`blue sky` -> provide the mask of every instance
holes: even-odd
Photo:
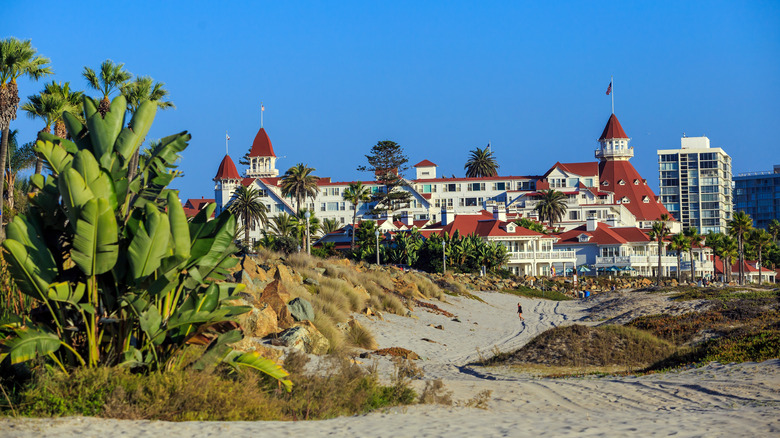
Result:
[[[31,40],[40,53],[51,58],[56,75],[47,80],[69,81],[78,89],[87,87],[80,73],[85,65],[96,69],[105,58],[124,63],[129,71],[165,82],[177,109],[158,113],[150,139],[188,129],[194,136],[179,165],[186,175],[175,183],[183,198],[213,196],[213,177],[225,152],[225,130],[230,133],[230,153],[236,162],[248,150],[260,124],[260,102],[265,103],[265,127],[273,143],[281,172],[301,161],[317,169],[315,174],[341,180],[370,179],[368,174],[355,171],[376,141],[390,139],[402,144],[412,165],[426,158],[439,165],[439,174],[461,176],[469,151],[491,142],[503,175],[541,175],[556,162],[592,161],[598,138],[610,114],[610,99],[604,92],[614,74],[615,112],[632,141],[635,153],[632,163],[655,189],[658,184],[656,149],[679,148],[681,134],[709,136],[713,147],[722,147],[732,156],[734,173],[769,169],[779,163],[780,88],[780,3],[769,1],[539,2],[421,1],[257,2],[156,1],[78,2],[63,8],[61,1],[3,1],[1,35]],[[11,127],[20,130],[23,142],[32,140],[41,126],[21,113]],[[40,91],[44,84],[21,81],[19,87],[22,98]]]

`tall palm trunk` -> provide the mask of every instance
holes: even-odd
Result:
[[[759,270],[758,284],[761,285],[762,283],[762,251],[759,247],[758,256],[758,272]]]
[[[681,279],[681,251],[677,251],[677,277],[678,283]]]
[[[661,286],[662,276],[662,251],[663,243],[662,238],[659,237],[658,244],[658,254],[657,277],[657,286]]]
[[[739,251],[738,258],[739,264],[738,268],[739,278],[739,284],[744,286],[744,254],[743,237],[741,232],[738,236]]]
[[[351,245],[350,249],[354,252],[355,244],[355,237],[356,231],[355,226],[356,222],[357,210],[357,206],[354,207],[353,215],[352,228]]]
[[[695,262],[693,249],[692,245],[690,251],[689,249],[689,254],[691,265],[691,281],[695,282],[696,281],[695,268]]]
[[[5,228],[3,224],[4,220],[3,213],[3,206],[5,178],[5,170],[0,173],[0,240],[5,238]],[[9,127],[5,126],[2,130],[2,135],[0,139],[0,163],[6,163],[8,152],[8,145]]]

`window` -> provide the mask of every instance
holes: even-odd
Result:
[[[430,184],[426,184],[428,185],[422,185],[421,188],[421,192],[424,193],[431,193],[432,189]]]
[[[507,190],[506,186],[508,185],[504,182],[498,182],[493,184],[493,190]]]
[[[476,206],[478,205],[477,200],[477,198],[465,198],[465,206]]]
[[[624,185],[627,183],[622,179],[621,178],[618,182],[619,185]]]
[[[579,220],[579,211],[573,210],[569,212],[569,219],[574,221]]]
[[[472,191],[484,191],[485,189],[485,183],[469,183],[467,186],[467,190]]]
[[[624,196],[621,200],[621,203],[630,203],[630,202],[629,198],[628,198]]]
[[[609,182],[605,180],[605,181],[602,182],[602,185],[605,186],[609,186]]]
[[[592,178],[587,178],[583,180],[585,181],[584,182],[585,186],[589,187],[593,187],[594,185],[594,179]]]
[[[649,203],[649,197],[647,196],[643,196],[643,203]]]

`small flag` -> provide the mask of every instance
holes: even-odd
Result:
[[[261,111],[264,111],[264,105],[261,105]]]
[[[226,134],[226,140],[230,140],[230,138],[228,134]]]
[[[610,95],[610,94],[612,90],[612,82],[610,82],[606,92],[606,95]]]

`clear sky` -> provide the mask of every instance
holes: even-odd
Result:
[[[263,2],[257,1],[81,1],[64,4],[60,1],[4,0],[0,9],[1,35],[31,40],[40,53],[50,58],[56,75],[47,80],[69,81],[80,90],[87,86],[80,73],[85,65],[95,69],[107,58],[124,63],[129,71],[165,82],[177,109],[158,113],[150,139],[188,129],[194,135],[180,165],[186,175],[173,186],[181,189],[181,198],[214,196],[212,179],[225,152],[225,131],[230,132],[230,154],[236,162],[248,150],[260,124],[260,103],[265,104],[265,127],[273,143],[280,171],[301,162],[317,169],[315,174],[339,180],[370,179],[370,175],[355,171],[376,141],[390,139],[402,145],[412,165],[426,158],[439,165],[439,175],[463,176],[469,150],[492,143],[502,175],[541,175],[556,162],[593,161],[598,138],[610,114],[610,98],[604,93],[614,74],[615,112],[635,147],[632,163],[655,189],[658,185],[656,149],[679,148],[681,135],[710,137],[712,147],[722,147],[732,156],[734,173],[769,169],[780,161],[780,1],[574,1],[570,2],[400,1]],[[22,142],[32,140],[41,126],[21,112],[12,127],[20,130]],[[43,82],[20,82],[22,99],[43,89]]]

